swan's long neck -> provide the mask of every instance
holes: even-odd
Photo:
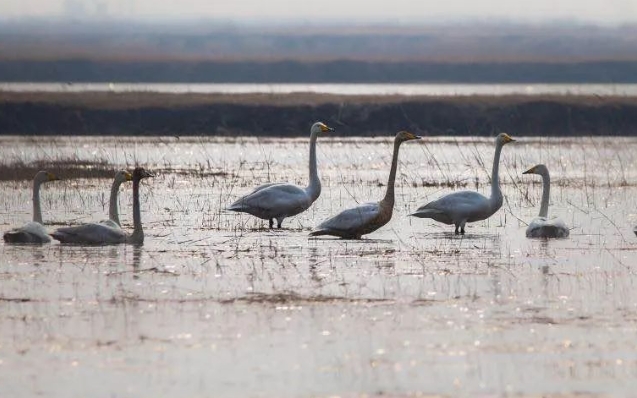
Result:
[[[316,149],[316,144],[318,133],[312,133],[310,137],[309,169],[309,184],[306,191],[313,201],[317,199],[320,195],[321,191],[321,184],[320,180],[318,176],[317,168]]]
[[[131,243],[141,244],[144,240],[144,236],[141,219],[141,215],[139,195],[139,190],[140,180],[135,179],[133,182],[133,219],[134,229],[129,239]]]
[[[109,219],[114,222],[118,225],[121,225],[119,220],[118,203],[118,198],[119,188],[121,184],[118,180],[114,180],[111,190],[109,205]]]
[[[491,188],[491,193],[490,202],[492,209],[498,209],[501,207],[503,200],[502,191],[501,193],[499,178],[499,164],[501,151],[503,146],[499,141],[496,145],[495,153],[493,162]]]
[[[33,221],[42,224],[42,217],[40,199],[40,190],[41,182],[34,179],[33,188]]]
[[[388,206],[393,209],[395,198],[394,188],[396,176],[398,161],[399,148],[402,141],[395,140],[394,145],[393,154],[390,172],[388,180],[386,193],[385,196],[381,202],[383,206]]]
[[[548,171],[542,173],[543,190],[541,203],[539,215],[541,217],[548,217],[548,210],[550,194],[550,176]]]

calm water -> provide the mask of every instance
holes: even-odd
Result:
[[[343,208],[383,197],[391,154],[391,139],[318,139],[318,161],[324,192],[309,211],[285,221],[283,230],[264,230],[266,223],[246,215],[225,212],[224,207],[262,181],[307,182],[307,140],[181,138],[0,138],[0,158],[6,162],[51,159],[105,160],[120,167],[139,162],[159,175],[144,182],[141,191],[146,244],[142,248],[62,246],[56,243],[40,247],[0,246],[0,397],[42,396],[55,397],[170,396],[179,397],[334,397],[447,395],[452,396],[540,396],[576,392],[586,395],[632,395],[637,378],[637,239],[631,231],[637,220],[637,139],[523,139],[504,148],[501,166],[505,206],[489,220],[468,225],[466,237],[454,237],[451,227],[405,216],[416,207],[452,189],[437,184],[459,184],[486,193],[493,152],[492,140],[440,138],[402,145],[393,220],[362,241],[307,238],[312,227]],[[103,219],[107,213],[109,180],[69,179],[47,184],[42,191],[44,218],[54,226]],[[572,228],[570,239],[551,242],[525,239],[525,223],[537,214],[541,192],[539,178],[520,173],[540,161],[548,165],[553,177],[551,214],[562,217]],[[0,184],[0,227],[3,231],[30,219],[30,182],[4,182]],[[120,203],[124,228],[131,228],[131,188],[122,187]]]
[[[568,95],[637,96],[637,84],[202,84],[181,84],[159,83],[155,84],[129,83],[0,83],[0,91],[31,92],[84,92],[88,91],[105,92],[149,92],[172,93],[222,93],[226,94],[263,93],[282,94],[300,92],[309,92],[327,94],[350,95],[407,95],[412,96],[499,95],[517,94],[526,95]]]

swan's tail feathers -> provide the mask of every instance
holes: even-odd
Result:
[[[245,201],[243,198],[236,201],[226,208],[226,210],[231,211],[240,212],[244,211],[245,205],[244,207]]]
[[[3,236],[3,240],[7,243],[48,243],[51,239],[47,237],[43,237],[30,233],[26,231],[19,230],[7,231]]]
[[[441,211],[433,209],[422,208],[418,208],[414,213],[408,215],[411,216],[421,218],[434,218],[442,213]]]
[[[65,243],[73,242],[72,241],[68,235],[62,231],[58,230],[54,231],[49,235],[60,242]]]
[[[323,229],[319,229],[310,232],[309,236],[317,236],[326,235],[330,235],[330,231],[328,230]]]

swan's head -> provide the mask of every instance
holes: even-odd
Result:
[[[136,167],[133,172],[133,181],[139,181],[142,179],[150,177],[154,177],[154,175],[149,172],[142,167]]]
[[[60,180],[56,175],[50,172],[44,171],[40,171],[35,175],[34,180],[36,182],[41,183]]]
[[[128,181],[132,181],[133,177],[132,174],[125,170],[121,170],[116,173],[115,178],[115,182],[120,183],[122,183]]]
[[[398,142],[402,142],[416,139],[420,139],[421,137],[407,131],[401,131],[397,133],[395,140]]]
[[[500,145],[504,145],[508,143],[516,141],[511,136],[506,133],[500,133],[496,138],[496,143]]]
[[[322,122],[317,122],[312,125],[311,130],[311,134],[315,134],[328,132],[332,132],[335,130],[324,123]]]
[[[535,166],[534,166],[527,170],[522,173],[523,174],[531,174],[544,175],[548,175],[548,171],[547,167],[543,164],[539,164]]]

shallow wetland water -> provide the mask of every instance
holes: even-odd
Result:
[[[307,139],[197,138],[0,138],[0,162],[6,163],[69,159],[106,162],[116,169],[141,164],[158,175],[142,184],[142,216],[146,238],[144,246],[13,246],[0,243],[0,396],[95,397],[159,396],[198,397],[520,396],[631,395],[637,379],[637,240],[631,229],[637,224],[637,139],[621,138],[524,139],[505,147],[500,167],[505,204],[490,220],[468,225],[465,237],[453,236],[453,227],[405,216],[419,206],[453,189],[476,189],[487,194],[493,154],[493,139],[428,138],[401,146],[394,217],[387,226],[359,241],[307,238],[312,227],[343,208],[383,197],[391,155],[392,139],[332,139],[322,136],[318,142],[319,173],[324,187],[320,198],[306,213],[285,220],[283,230],[267,230],[267,222],[222,209],[260,183],[271,181],[307,182]],[[107,217],[110,179],[83,179],[74,177],[46,184],[42,190],[43,217],[49,228],[103,219]],[[538,214],[541,192],[540,177],[521,174],[536,163],[546,163],[553,179],[549,214],[560,216],[572,229],[570,239],[545,241],[525,238],[525,224]],[[0,228],[4,231],[31,219],[31,181],[1,181]],[[132,228],[131,186],[124,185],[119,196],[123,228]]]

